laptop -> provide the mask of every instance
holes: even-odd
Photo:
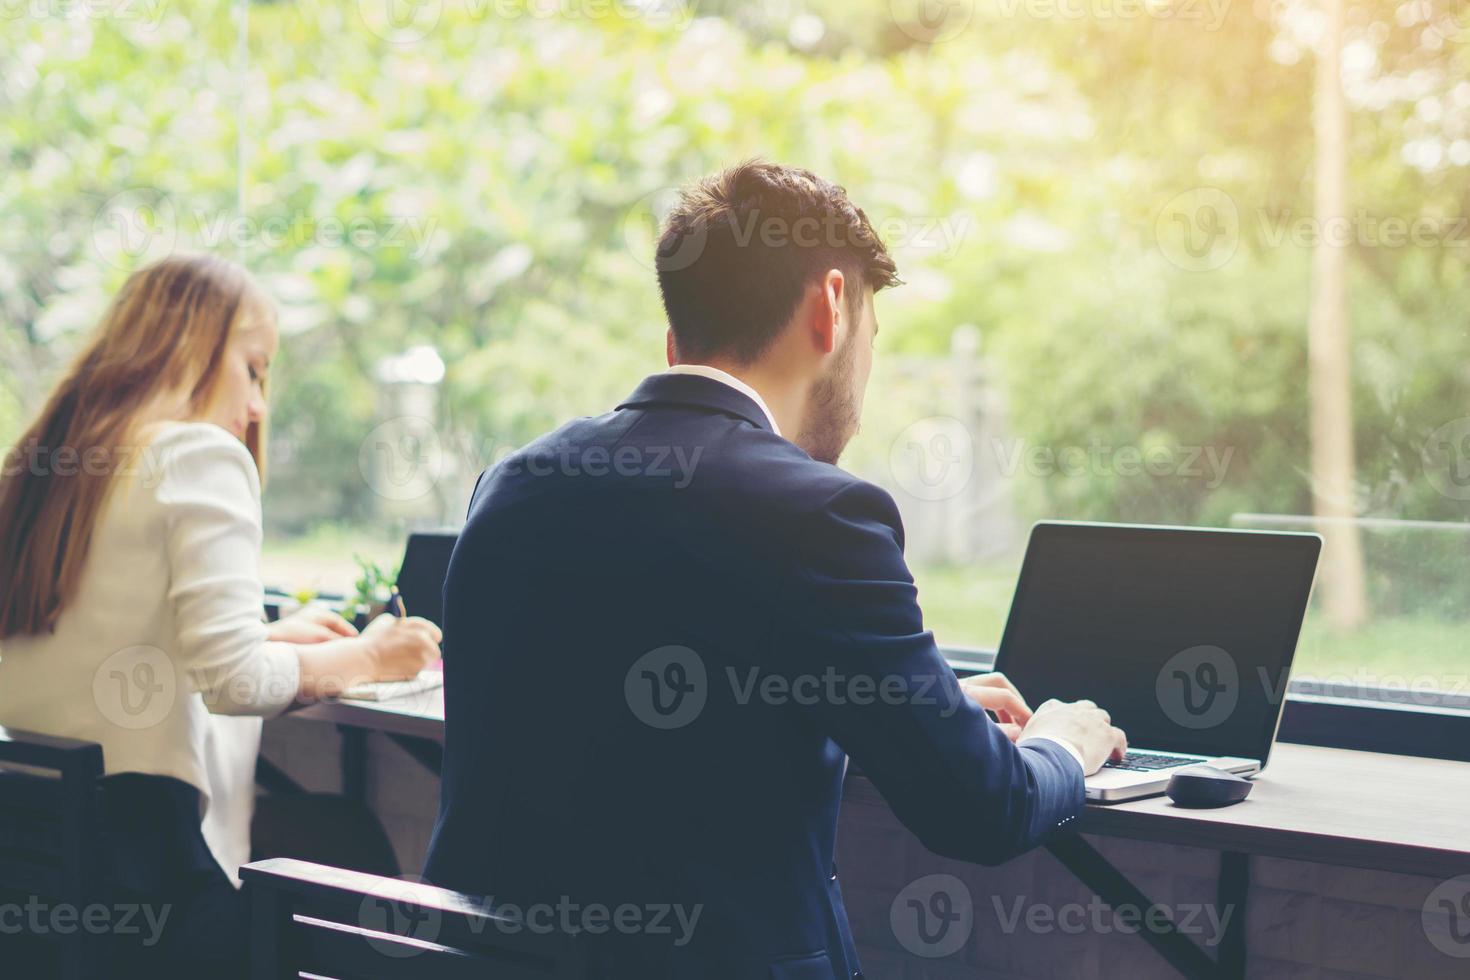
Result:
[[[443,591],[449,563],[458,536],[455,531],[442,532],[422,532],[410,534],[397,578],[396,584],[409,614],[427,619],[443,628]]]
[[[450,558],[457,539],[456,532],[420,532],[409,535],[396,583],[407,614],[427,619],[443,629],[443,590]],[[387,701],[425,693],[443,685],[443,666],[437,665],[424,669],[416,677],[398,681],[379,681],[356,685],[344,692],[343,698],[360,701]]]
[[[1279,724],[1290,670],[1315,576],[1322,541],[1318,534],[1042,521],[1033,528],[995,664],[1035,707],[1048,699],[1095,701],[1129,737],[1128,755],[1086,779],[1086,798],[1092,802],[1118,802],[1162,793],[1174,768],[1204,762],[1247,777],[1265,769]]]

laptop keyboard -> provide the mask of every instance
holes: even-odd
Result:
[[[1204,757],[1182,757],[1174,755],[1162,755],[1129,751],[1121,761],[1107,761],[1103,767],[1129,771],[1153,771],[1193,764],[1204,761]]]

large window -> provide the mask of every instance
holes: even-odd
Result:
[[[569,416],[603,411],[661,364],[663,326],[651,264],[653,228],[675,185],[750,154],[808,166],[843,182],[888,239],[908,284],[878,299],[882,334],[862,432],[843,464],[894,491],[909,527],[909,554],[929,623],[945,645],[993,645],[1000,633],[1028,523],[1040,517],[1321,530],[1328,542],[1299,672],[1362,684],[1467,692],[1470,603],[1470,25],[1442,0],[1239,3],[1184,0],[1047,0],[699,2],[688,0],[190,0],[0,0],[0,444],[12,441],[56,371],[130,268],[166,249],[215,249],[241,259],[263,279],[284,314],[266,503],[268,575],[281,588],[350,590],[354,552],[391,562],[406,528],[457,523],[479,470]]]

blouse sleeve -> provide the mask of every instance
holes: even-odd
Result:
[[[269,643],[262,616],[264,592],[258,571],[262,536],[259,476],[254,461],[243,444],[215,425],[195,423],[172,427],[152,444],[162,464],[155,496],[163,510],[170,573],[169,596],[178,630],[175,660],[189,686],[200,693],[211,713],[267,716],[279,713],[295,699],[299,684],[299,662],[293,650]]]

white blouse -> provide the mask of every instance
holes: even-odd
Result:
[[[262,717],[277,714],[294,700],[299,682],[299,662],[291,647],[267,641],[259,565],[262,534],[259,476],[251,455],[239,440],[213,424],[192,422],[158,425],[151,443],[121,465],[94,530],[78,589],[65,605],[52,634],[8,639],[0,647],[0,725],[101,743],[106,774],[134,772],[174,777],[195,786],[202,793],[202,832],[214,856],[233,879],[249,857],[249,833]]]

